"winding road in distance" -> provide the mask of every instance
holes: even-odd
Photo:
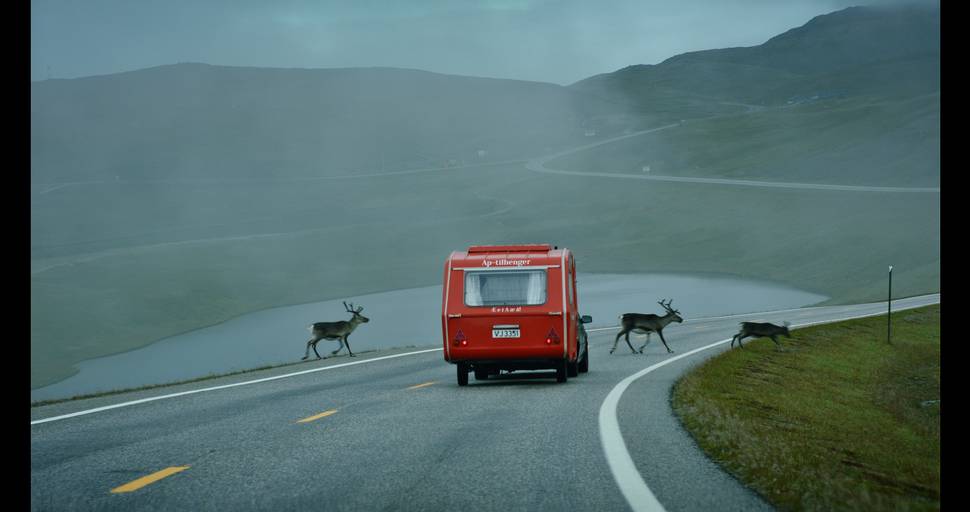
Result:
[[[674,417],[669,402],[670,387],[690,366],[727,349],[740,320],[788,321],[796,326],[886,313],[885,302],[692,319],[686,310],[684,324],[668,326],[666,336],[675,354],[667,354],[655,339],[641,355],[632,355],[622,341],[614,355],[608,355],[617,327],[590,329],[590,372],[558,385],[550,373],[520,373],[458,387],[454,366],[443,361],[439,340],[428,340],[429,349],[402,349],[353,358],[342,357],[195,383],[31,408],[31,509],[36,510],[282,510],[307,509],[350,510],[617,510],[765,510],[771,507],[707,459]],[[939,294],[892,301],[893,312],[940,302]],[[613,319],[596,318],[600,326]]]
[[[39,184],[32,184],[39,187],[49,187],[36,193],[42,195],[71,186],[106,184],[165,184],[236,183],[255,183],[314,182],[334,180],[362,179],[458,170],[521,163],[530,171],[563,175],[588,176],[612,179],[626,179],[695,184],[815,190],[829,190],[857,192],[910,193],[940,193],[940,187],[893,187],[783,182],[713,178],[685,177],[609,172],[570,171],[546,167],[547,163],[557,158],[626,139],[681,126],[682,122],[678,122],[605,139],[529,160],[515,159],[450,167],[436,167],[347,175],[325,176],[279,179],[213,179],[191,180],[146,180],[138,182],[102,180]],[[333,226],[293,231],[251,234],[198,239],[180,240],[110,249],[80,254],[68,257],[51,258],[51,262],[32,264],[31,275],[36,275],[52,269],[91,261],[105,257],[128,253],[136,250],[224,241],[244,240],[291,235],[335,229]],[[508,209],[483,215],[490,216],[504,213]],[[744,105],[752,109],[756,106]]]
[[[782,182],[717,178],[706,178],[606,172],[573,171],[549,168],[545,165],[550,161],[557,158],[621,140],[678,127],[683,123],[679,122],[606,139],[546,156],[530,160],[526,164],[526,168],[534,172],[547,173],[563,175],[586,176],[620,179],[627,179],[682,183],[773,188],[816,190],[828,190],[858,192],[908,193],[940,193],[940,187],[894,187]]]

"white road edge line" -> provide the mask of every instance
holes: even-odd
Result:
[[[602,404],[599,413],[599,425],[601,442],[609,467],[618,486],[633,511],[665,512],[665,510],[640,475],[627,449],[620,430],[617,417],[617,406],[624,391],[635,381],[647,374],[666,365],[708,349],[730,342],[732,338],[728,338],[661,361],[624,379],[613,388]],[[868,317],[884,315],[885,311],[860,315],[794,325],[791,328],[797,328]],[[938,298],[936,302],[898,307],[895,311],[922,307],[938,303]]]
[[[58,416],[31,421],[31,425],[46,423],[118,408],[159,400],[200,393],[259,383],[333,369],[351,366],[389,359],[444,350],[441,348],[430,349],[379,357],[307,370],[254,380],[175,393],[153,397],[96,408]]]
[[[874,303],[858,304],[823,306],[815,306],[757,312],[744,313],[720,316],[689,318],[684,320],[684,324],[732,318],[750,317],[758,315],[771,315],[781,313],[797,311],[810,312],[820,309],[826,308],[849,307],[863,307],[877,305],[886,305],[885,301]],[[908,297],[893,299],[894,304],[913,300],[935,297],[938,299],[939,293],[930,294]],[[595,332],[616,329],[621,327],[620,325],[604,327],[587,329],[587,332]],[[907,309],[911,306],[904,306],[899,309]]]
[[[431,349],[379,357],[371,359],[340,364],[249,381],[188,391],[153,397],[107,406],[31,421],[31,425],[41,424],[128,406],[181,396],[259,383],[322,371],[406,356],[421,354],[444,350],[441,348]],[[641,372],[645,374],[654,369],[697,352],[718,345],[716,343],[664,361]],[[627,380],[631,382],[642,375],[638,374],[626,379],[616,386],[623,385]],[[601,440],[603,433],[603,409],[601,406],[600,419]],[[897,307],[897,310],[909,309],[927,304]],[[883,313],[881,313],[845,318],[845,319],[860,318],[867,316],[876,316]],[[621,390],[616,398],[617,402],[623,391]],[[799,327],[814,324],[802,324],[793,327]],[[616,404],[613,404],[614,418]],[[595,330],[604,330],[613,328],[603,328]],[[610,396],[618,389],[614,388]],[[629,383],[623,386],[624,391]],[[625,444],[622,447],[625,454]],[[841,320],[832,320],[826,322],[839,321]],[[616,432],[620,433],[617,425]]]

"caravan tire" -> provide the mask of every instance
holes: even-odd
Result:
[[[468,383],[468,377],[469,369],[467,364],[463,363],[457,363],[457,378],[459,386],[466,386]]]

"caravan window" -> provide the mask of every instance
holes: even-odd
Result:
[[[465,271],[465,305],[470,306],[521,305],[538,305],[546,303],[546,270],[520,270],[516,271]]]

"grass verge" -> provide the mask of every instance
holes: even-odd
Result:
[[[892,314],[892,345],[886,344],[887,317],[874,317],[796,330],[791,340],[784,339],[784,349],[778,352],[770,340],[759,339],[710,360],[684,377],[673,389],[673,408],[701,448],[714,460],[781,510],[940,510],[940,305]]]

